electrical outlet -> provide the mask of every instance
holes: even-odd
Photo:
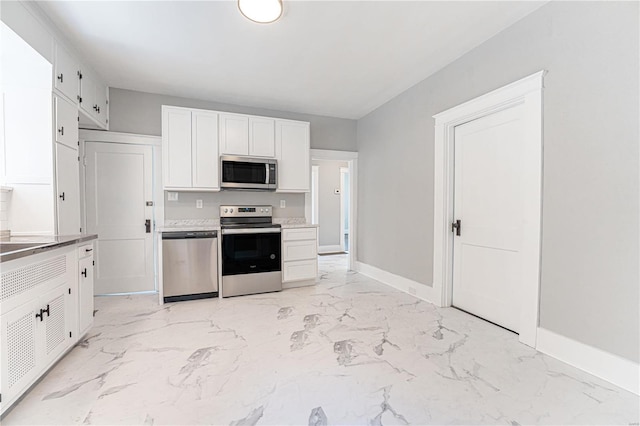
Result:
[[[286,200],[280,200],[280,208],[286,208]]]
[[[203,208],[203,200],[199,200],[201,199],[197,200],[196,201],[196,208],[200,209]]]
[[[168,201],[178,201],[178,192],[168,192]]]

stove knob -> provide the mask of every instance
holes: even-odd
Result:
[[[264,212],[264,209],[261,209],[260,212]]]
[[[224,210],[224,213],[228,213],[228,209],[226,207]]]
[[[233,213],[233,208],[231,208],[230,211],[230,213]]]

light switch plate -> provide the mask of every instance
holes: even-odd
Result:
[[[178,192],[168,192],[168,201],[178,201]]]
[[[200,209],[203,208],[203,200],[198,199],[197,201],[196,199],[196,208]]]
[[[280,200],[280,208],[286,208],[286,200]]]

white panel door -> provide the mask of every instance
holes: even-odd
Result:
[[[81,109],[85,111],[89,116],[96,118],[97,111],[96,92],[96,84],[93,76],[88,72],[81,71],[80,86],[80,104]]]
[[[275,157],[275,120],[273,119],[258,117],[249,117],[249,155],[253,156],[270,157]]]
[[[71,235],[80,233],[80,216],[79,161],[77,149],[71,148],[65,145],[59,143],[55,143],[56,189],[57,225],[57,234],[62,235]]]
[[[460,235],[454,234],[453,277],[453,305],[518,333],[520,321],[521,293],[521,248],[523,232],[523,200],[521,188],[523,149],[521,107],[515,107],[455,127],[455,154],[454,220],[460,220]]]
[[[95,247],[95,294],[106,294],[148,291],[154,291],[153,244],[153,207],[146,204],[152,200],[152,148],[149,146],[86,142],[86,201],[87,233],[99,235]],[[151,225],[146,229],[147,219]]]
[[[200,111],[193,111],[192,114],[192,186],[195,188],[201,188],[211,190],[220,190],[219,177],[218,131],[218,114],[214,112]]]
[[[308,192],[310,189],[310,177],[311,173],[310,160],[310,127],[309,123],[284,120],[276,120],[276,157],[278,161],[278,171],[277,190],[284,192]]]
[[[74,102],[78,101],[79,89],[79,78],[78,73],[79,69],[79,65],[75,58],[65,49],[60,44],[56,43],[55,50],[55,75],[54,86],[61,92]]]
[[[163,164],[163,186],[166,188],[190,188],[192,184],[192,130],[191,111],[182,108],[162,107],[162,134],[163,152],[162,156]]]
[[[220,114],[219,118],[220,132],[220,155],[248,155],[248,145],[249,135],[248,116],[237,114]]]

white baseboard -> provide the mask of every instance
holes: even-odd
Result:
[[[635,394],[640,396],[640,364],[634,362],[610,353],[563,336],[543,328],[538,328],[536,348],[539,351],[596,376]]]
[[[333,253],[342,252],[344,251],[341,246],[342,245],[326,245],[322,246],[323,245],[319,246],[318,251],[320,254],[329,253]]]
[[[411,295],[427,302],[434,304],[433,288],[409,279],[361,262],[356,262],[355,266],[357,271],[382,283]]]
[[[312,279],[311,280],[307,280],[291,282],[286,282],[282,283],[282,289],[288,289],[301,287],[312,286],[316,284],[316,280]]]

